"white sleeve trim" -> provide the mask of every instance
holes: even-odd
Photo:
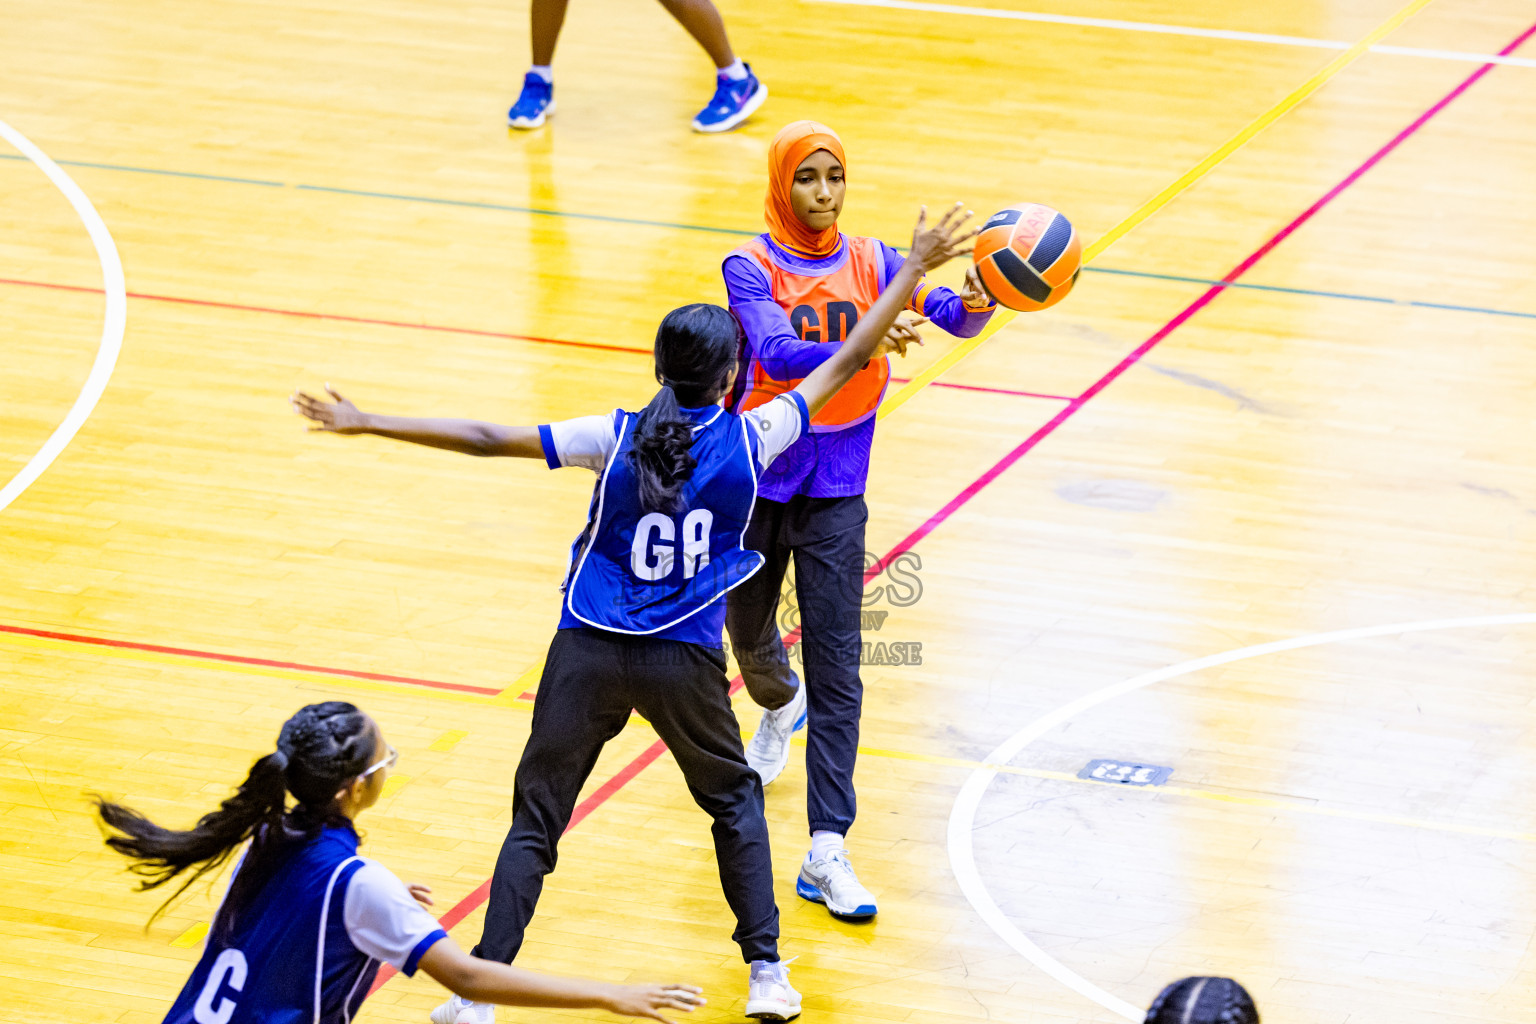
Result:
[[[354,873],[349,881],[344,904],[344,921],[349,938],[357,949],[371,957],[402,970],[421,942],[442,929],[438,921],[414,900],[403,882],[383,865],[362,857],[363,866]]]
[[[791,392],[779,396],[743,415],[752,419],[758,439],[758,464],[764,472],[773,461],[806,433],[806,424],[802,411],[804,404],[797,393]]]
[[[618,442],[615,426],[615,418],[612,414],[581,417],[547,424],[546,459],[551,466],[573,467],[583,467],[598,472],[602,471]],[[552,443],[554,450],[552,454],[548,449]]]

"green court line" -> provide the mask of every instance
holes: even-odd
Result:
[[[753,237],[761,232],[737,229],[506,204],[303,184],[292,185],[282,182],[83,161],[57,160],[67,166],[280,188],[447,206],[488,210],[717,234],[738,237]],[[1475,306],[1412,300],[1345,292],[1239,282],[1226,284],[1228,288],[1504,317],[1536,320],[1536,313]],[[1090,273],[1211,286],[1223,283],[1217,279],[1090,265],[1083,269]],[[25,161],[20,154],[0,154],[0,159]]]

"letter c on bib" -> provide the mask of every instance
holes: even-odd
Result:
[[[223,993],[227,991],[238,994],[242,989],[248,973],[247,961],[240,949],[225,949],[215,960],[201,993],[193,1007],[193,1015],[198,1024],[228,1024],[236,1009],[236,1001]]]
[[[675,540],[675,526],[670,517],[658,512],[653,512],[645,515],[637,524],[632,545],[632,570],[637,577],[648,582],[656,582],[668,576],[673,568],[674,550],[670,543]],[[653,532],[656,536],[656,543],[652,539]]]

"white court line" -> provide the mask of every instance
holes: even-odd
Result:
[[[1350,42],[1302,37],[1131,21],[924,2],[917,0],[804,0],[812,2],[887,8],[891,9],[1118,30],[1347,51],[1355,44]],[[1414,48],[1379,44],[1369,47],[1370,52],[1425,58],[1526,67],[1536,67],[1536,59],[1456,51]]]
[[[106,304],[101,339],[96,357],[85,383],[69,412],[42,447],[0,491],[0,510],[5,509],[45,471],[74,437],[96,406],[113,372],[120,351],[126,325],[126,299],[124,274],[117,248],[104,222],[82,190],[59,166],[25,137],[4,121],[0,121],[0,136],[36,164],[67,199],[85,226],[96,249],[102,272]]]
[[[1314,634],[1246,647],[1158,669],[1100,689],[1034,720],[987,755],[984,760],[988,765],[1007,765],[1030,743],[1079,714],[1109,700],[1157,683],[1227,663],[1303,648],[1367,638],[1446,629],[1536,624],[1536,613],[1511,614],[1435,620],[1357,628]],[[947,841],[951,867],[964,895],[985,922],[1014,950],[1061,984],[1130,1021],[1142,1022],[1144,1011],[1094,985],[1040,948],[1009,920],[992,899],[976,868],[972,840],[975,816],[982,797],[999,772],[994,768],[981,768],[970,775],[959,794],[949,820]]]

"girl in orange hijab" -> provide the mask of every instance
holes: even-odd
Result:
[[[810,849],[800,868],[796,892],[840,917],[863,919],[877,914],[877,900],[855,875],[844,842],[856,815],[853,777],[862,700],[860,615],[868,512],[864,497],[876,412],[889,379],[888,352],[904,353],[924,319],[961,338],[979,334],[995,308],[971,267],[962,293],[920,281],[906,303],[917,319],[893,326],[876,355],[812,421],[811,432],[788,448],[762,480],[744,544],[765,554],[767,565],[728,596],[727,627],[748,691],[765,710],[746,757],[767,786],[787,764],[790,734],[811,721],[806,747]],[[836,227],[845,197],[848,164],[841,140],[831,128],[813,121],[798,121],[783,128],[770,144],[765,219],[769,230],[726,256],[722,267],[730,305],[744,329],[741,365],[727,407],[738,415],[788,390],[836,351],[905,261],[898,251],[875,238],[843,235]],[[791,557],[795,562],[804,682],[791,667],[775,620],[781,587]]]

